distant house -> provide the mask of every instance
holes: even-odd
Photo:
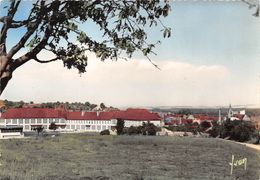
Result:
[[[232,121],[237,120],[250,121],[250,118],[247,114],[246,116],[246,111],[245,109],[238,111],[233,111],[231,106],[230,104],[228,111],[227,118],[225,119],[230,119]]]
[[[198,115],[193,115],[194,117],[193,122],[198,122],[196,123],[200,124],[205,121],[212,123],[210,122],[214,121],[217,121],[218,119],[218,117],[217,116],[213,116],[202,114],[196,114]]]
[[[152,113],[145,109],[136,109],[130,108],[125,111],[120,111],[118,115],[120,116],[118,117],[125,120],[125,125],[126,127],[135,126],[139,126],[143,124],[144,123],[148,123],[148,122],[152,123],[156,126],[161,126],[163,122],[162,121],[161,117],[156,113]]]
[[[235,114],[229,119],[232,121],[237,120],[250,121],[250,118],[245,114]]]
[[[176,126],[181,125],[188,124],[193,122],[193,119],[188,119],[189,116],[181,114],[167,114],[167,116],[166,114],[164,118],[165,120],[165,125],[171,125]]]
[[[152,113],[145,109],[128,109],[124,111],[110,111],[102,112],[98,111],[96,112],[74,111],[67,111],[63,108],[52,109],[48,108],[12,108],[3,113],[0,118],[0,126],[22,126],[24,131],[33,131],[38,127],[42,127],[48,131],[51,123],[54,122],[58,128],[57,131],[90,131],[99,132],[106,129],[111,129],[115,127],[118,119],[123,119],[125,122],[125,127],[135,126],[139,126],[145,123],[150,122],[157,126],[161,126],[162,120],[160,116],[156,113]]]

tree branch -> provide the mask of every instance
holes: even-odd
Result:
[[[4,24],[1,30],[0,35],[0,44],[3,44],[4,45],[3,52],[6,53],[6,44],[7,32],[10,27],[10,25],[14,16],[21,1],[20,0],[16,2],[17,1],[13,0],[11,2],[11,4],[8,10],[8,15],[2,18],[1,17],[1,22],[5,23]]]
[[[31,36],[35,31],[41,22],[41,20],[39,19],[35,22],[34,23],[31,28],[28,28],[28,30],[16,45],[13,47],[11,49],[8,53],[7,56],[11,58],[23,47],[24,47],[24,46],[26,42]]]
[[[6,16],[2,16],[4,17],[0,17],[0,22],[4,23],[4,19],[5,21]]]
[[[13,60],[12,66],[12,70],[14,70],[30,60],[31,59],[35,59],[36,61],[38,60],[37,55],[47,44],[49,37],[50,37],[53,30],[53,23],[54,23],[51,19],[50,21],[46,28],[45,33],[43,37],[39,43],[29,52],[28,52],[24,55],[20,57],[14,61]],[[19,46],[18,48],[22,45],[18,43],[17,45]],[[57,11],[58,10],[57,8],[53,11]],[[37,19],[40,21],[41,19],[42,18]],[[18,49],[14,49],[15,52]],[[26,42],[21,42],[23,43],[27,42],[25,41]],[[10,52],[12,51],[11,49]],[[53,15],[52,16],[53,18]],[[37,26],[38,28],[38,25]]]
[[[28,22],[28,23],[30,22],[27,26],[27,31],[17,44],[11,48],[12,49],[8,52],[7,56],[10,58],[12,58],[14,55],[15,54],[23,47],[24,47],[24,46],[26,42],[36,30],[41,22],[42,20],[42,15],[40,15],[42,12],[43,11],[42,8],[41,8],[38,15],[36,20],[35,22],[31,22],[30,21],[31,19],[31,15],[33,10],[31,10],[31,12],[27,20],[26,20],[20,23],[24,23]],[[43,7],[45,2],[43,1],[42,0],[41,7]],[[18,26],[19,28],[19,25]]]
[[[58,57],[48,60],[40,60],[39,58],[35,57],[33,58],[36,62],[41,63],[47,63],[59,60],[59,58]]]

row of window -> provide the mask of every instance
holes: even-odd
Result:
[[[66,129],[69,130],[84,130],[103,131],[101,130],[109,129],[110,131],[111,127],[112,126],[100,125],[66,125]],[[25,125],[24,128],[25,131],[29,131],[34,129],[35,128],[29,125]],[[43,129],[49,129],[49,126],[47,125],[42,126],[45,128]]]
[[[101,121],[97,120],[68,120],[65,122],[73,124],[75,123],[78,124],[111,124],[111,121],[110,121],[106,120],[108,121],[102,120],[103,121],[99,120]]]
[[[64,119],[6,119],[6,124],[43,124],[50,124],[51,122],[60,123],[69,123],[86,124],[111,124],[111,121],[107,121],[91,120],[67,120],[67,121]],[[5,119],[0,119],[0,123],[3,124],[5,123]],[[113,124],[113,121],[112,122]]]
[[[32,124],[39,123],[50,124],[51,122],[60,123],[65,123],[65,119],[0,119],[0,123],[3,124],[6,122],[6,124]]]
[[[109,129],[110,131],[111,127],[112,126],[100,125],[66,125],[66,129],[69,130],[91,130],[95,131],[96,130],[101,131],[107,129]]]

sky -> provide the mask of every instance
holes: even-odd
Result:
[[[139,53],[127,61],[123,60],[102,62],[89,52],[85,52],[89,58],[87,72],[81,75],[75,70],[68,70],[64,68],[62,62],[56,62],[45,64],[40,64],[32,60],[14,72],[13,77],[2,95],[1,99],[41,102],[51,101],[70,102],[89,102],[98,104],[102,102],[109,106],[124,107],[163,106],[227,106],[231,104],[235,105],[256,106],[260,107],[260,18],[253,17],[254,10],[249,10],[247,4],[237,1],[171,1],[171,11],[168,17],[161,21],[172,28],[172,37],[164,40],[159,27],[147,30],[151,43],[161,39],[162,44],[155,48],[157,55],[151,57],[161,70],[156,69],[152,64]],[[9,47],[23,34],[24,30],[9,32]],[[91,23],[82,27],[92,36],[100,39],[100,34]],[[29,3],[23,2],[21,11],[17,14],[17,18],[22,17],[28,8]],[[40,57],[52,57],[48,52],[42,52]],[[0,9],[4,6],[5,2],[0,5]]]

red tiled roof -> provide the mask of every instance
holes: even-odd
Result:
[[[218,120],[218,117],[205,115],[194,115],[194,118],[200,121],[213,120]]]
[[[127,120],[152,120],[150,121],[155,120],[161,120],[161,117],[156,113],[152,113],[145,109],[136,109],[130,108],[128,109],[121,114],[123,117],[120,118]]]
[[[8,119],[31,118],[65,118],[65,114],[62,112],[54,109],[44,108],[13,108],[9,109],[5,112],[3,114],[1,118]]]
[[[67,119],[70,120],[92,120],[97,119],[96,112],[87,112],[76,111],[72,112],[67,112]]]
[[[83,113],[79,111],[75,112],[68,112],[67,115],[67,119],[70,120],[108,120],[115,119],[134,120],[148,120],[152,121],[155,120],[159,120],[161,119],[159,115],[155,113],[152,113],[145,109],[128,109],[125,111],[117,111],[97,112],[87,112]]]
[[[148,120],[152,121],[157,120],[161,120],[160,116],[156,113],[152,113],[145,109],[128,109],[125,111],[118,111],[96,112],[83,112],[79,111],[69,112],[53,109],[43,108],[15,108],[13,109],[9,109],[4,113],[3,114],[1,118],[9,119],[30,118],[64,118],[70,120],[109,120],[114,119],[135,120],[142,120],[146,121]]]

